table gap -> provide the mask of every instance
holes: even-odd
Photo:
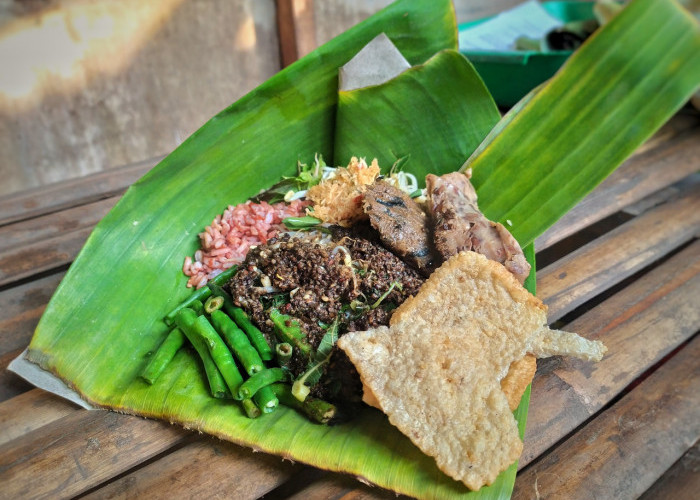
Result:
[[[537,251],[536,256],[536,268],[538,271],[555,262],[578,249],[629,221],[636,217],[621,211],[619,211],[582,229],[544,249]]]
[[[556,329],[565,329],[565,326],[611,297],[625,288],[629,286],[652,270],[665,262],[695,242],[698,238],[693,238],[652,262],[643,268],[593,297],[552,323],[550,326]]]
[[[700,331],[696,331],[696,333],[681,343],[661,359],[637,377],[632,382],[600,408],[583,421],[576,427],[562,437],[541,453],[534,459],[521,469],[518,470],[518,475],[523,473],[547,457],[560,446],[564,445],[567,441],[583,429],[601,415],[613,407],[623,398],[631,393],[637,386],[669,361],[700,335]]]
[[[44,270],[32,275],[23,277],[0,285],[0,293],[10,289],[36,281],[58,273],[65,273],[73,262],[68,263],[64,263]]]

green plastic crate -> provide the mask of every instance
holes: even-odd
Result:
[[[469,51],[461,52],[473,63],[498,105],[504,107],[509,107],[515,104],[532,89],[552,76],[573,52],[571,51],[552,51],[548,52],[528,51],[493,52],[485,51],[474,52]],[[543,7],[553,16],[565,22],[593,19],[593,2],[559,1],[542,2]],[[460,32],[487,21],[490,17],[464,23],[459,25]]]

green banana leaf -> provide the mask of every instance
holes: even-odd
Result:
[[[530,243],[577,203],[648,138],[686,102],[700,83],[700,28],[697,21],[674,1],[650,0],[635,0],[577,51],[551,81],[524,98],[492,132],[463,167],[473,169],[473,183],[483,201],[480,205],[489,219],[512,222],[511,232],[522,244]]]
[[[403,166],[421,180],[429,173],[441,174],[457,170],[500,120],[498,108],[471,63],[457,51],[446,50],[437,54],[424,65],[415,66],[384,84],[339,93],[335,141],[335,165],[346,165],[352,156],[377,158],[380,166],[387,167],[404,158]]]
[[[29,358],[60,376],[91,402],[142,415],[166,418],[229,440],[333,470],[346,471],[393,490],[426,499],[470,495],[475,498],[499,498],[509,496],[517,467],[511,466],[492,487],[473,493],[438,472],[432,459],[423,455],[377,411],[368,409],[349,424],[330,428],[314,425],[292,411],[279,411],[256,420],[247,420],[237,405],[211,398],[195,359],[187,352],[180,352],[155,386],[149,386],[136,378],[148,353],[161,342],[166,329],[159,319],[188,294],[180,268],[183,257],[197,249],[196,233],[228,204],[240,202],[293,171],[297,159],[308,160],[317,152],[333,158],[337,68],[383,30],[412,64],[421,63],[442,49],[456,48],[456,30],[451,3],[415,0],[398,2],[286,69],[210,121],[139,182],[134,185],[94,231],[49,304],[30,344]],[[634,128],[636,141],[648,136],[690,95],[700,80],[696,70],[677,59],[665,60],[664,67],[676,65],[677,72],[669,76],[643,57],[616,42],[618,38],[642,45],[655,30],[658,17],[674,19],[674,38],[655,36],[660,57],[669,52],[686,55],[697,67],[698,27],[687,22],[674,3],[638,0],[615,21],[590,43],[598,54],[610,52],[621,67],[635,67],[637,71],[624,71],[625,78],[608,87],[605,79],[591,78],[593,104],[586,103],[589,110],[630,82],[643,66],[646,83],[650,81],[672,96],[655,101],[662,108],[647,121],[628,123],[631,108],[640,107],[648,97],[639,92],[629,92],[636,100],[619,112],[616,106],[601,118],[621,128]],[[506,117],[471,158],[482,206],[492,217],[515,220],[516,236],[526,244],[575,203],[569,196],[584,196],[569,182],[561,196],[552,187],[541,200],[547,209],[511,217],[507,203],[529,198],[527,192],[509,188],[521,176],[559,183],[558,172],[539,162],[533,174],[527,162],[499,166],[509,145],[499,139],[513,130],[546,127],[538,121],[561,124],[562,116],[531,111],[529,106],[552,93],[545,87],[517,112]],[[408,170],[413,170],[423,148],[431,158],[449,158],[448,171],[458,167],[489,129],[483,125],[493,111],[487,103],[474,128],[466,127],[473,138],[464,142],[462,160],[454,164],[455,148],[431,147],[431,139],[447,133],[446,144],[460,143],[464,130],[461,104],[445,108],[444,123],[456,123],[451,142],[448,127],[415,130],[427,140],[416,143],[388,128],[379,132],[387,142],[386,152],[411,158]],[[473,77],[453,55],[441,55],[413,73],[430,72],[433,64],[442,64],[472,89],[467,95],[483,98]],[[555,81],[574,73],[579,79],[601,70],[589,57],[572,59]],[[584,163],[578,172],[578,181],[592,175],[595,181],[615,166],[616,155],[602,157],[603,165]],[[415,78],[411,86],[416,98],[431,95],[423,89],[444,82]],[[524,158],[532,161],[539,150],[520,143],[517,135],[510,147],[524,147]],[[529,393],[516,413],[522,434]],[[356,100],[342,101],[340,111],[344,120]],[[570,77],[572,95],[589,92]],[[579,137],[595,136],[595,127],[577,129]],[[592,142],[570,143],[577,153]],[[489,199],[498,186],[507,194]],[[567,140],[559,141],[556,150],[566,151]],[[406,116],[423,119],[418,108]],[[545,216],[545,224],[531,220]],[[381,113],[374,113],[371,118],[382,120]]]

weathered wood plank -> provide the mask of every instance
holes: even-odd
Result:
[[[60,397],[39,389],[33,389],[6,401],[0,403],[0,427],[2,431],[0,435],[0,445],[4,444],[38,429],[65,416],[81,410],[78,406]]]
[[[31,336],[48,301],[65,273],[57,273],[34,281],[0,291],[0,330],[3,334],[0,344],[0,355],[7,352],[25,348],[29,342]]]
[[[6,352],[0,356],[0,402],[8,400],[24,393],[34,388],[33,386],[15,374],[7,370],[7,368],[11,361],[21,354],[25,348],[21,348]]]
[[[537,462],[522,472],[516,479],[513,499],[550,498],[584,499],[599,498],[634,499],[645,491],[700,438],[700,373],[700,338],[698,336],[619,401]]]
[[[634,203],[623,208],[622,213],[632,216],[638,216],[654,207],[667,202],[672,199],[677,197],[685,190],[692,185],[700,186],[700,173],[696,172],[670,186],[659,190],[644,198],[639,200]]]
[[[616,170],[593,191],[541,236],[536,239],[535,246],[538,251],[546,248],[589,225],[610,215],[628,205],[646,197],[658,190],[670,185],[700,169],[700,127],[695,119],[688,123],[687,117],[678,116],[652,140]],[[688,129],[674,127],[688,126]]]
[[[589,363],[569,358],[553,358],[539,362],[538,372],[532,384],[531,401],[525,438],[525,446],[519,467],[525,466],[599,410],[647,370],[675,348],[696,333],[700,327],[700,310],[697,306],[697,299],[700,295],[700,240],[692,244],[621,291],[567,325],[564,329],[577,332],[588,338],[603,340],[609,351],[601,362]]]
[[[405,497],[396,495],[394,492],[380,488],[360,483],[357,479],[346,475],[332,474],[327,474],[298,491],[292,495],[288,496],[289,500],[323,500],[333,498],[337,499],[358,500],[394,500]]]
[[[58,237],[68,232],[84,228],[93,228],[109,211],[119,199],[118,195],[106,199],[70,208],[16,223],[0,226],[0,254],[4,252],[21,251],[26,246],[48,239]]]
[[[40,273],[58,269],[72,262],[92,231],[93,227],[87,227],[64,233],[55,237],[29,244],[21,248],[13,248],[0,252],[0,287]]]
[[[278,30],[281,64],[284,68],[298,59],[298,50],[297,45],[294,7],[297,2],[290,0],[276,0],[276,6]]]
[[[167,450],[186,439],[190,434],[182,428],[163,422],[98,410],[75,412],[0,446],[0,483],[7,498],[69,498],[88,490],[154,456]],[[40,481],[29,481],[28,478],[41,478]]]
[[[32,218],[122,194],[127,188],[141,177],[164,157],[160,157],[132,164],[114,168],[89,175],[23,191],[9,195],[0,196],[0,226]]]
[[[640,497],[640,500],[675,499],[690,499],[698,496],[698,492],[700,492],[700,440],[691,448],[658,480]]]
[[[692,185],[676,199],[653,209],[615,229],[546,267],[538,273],[537,286],[538,294],[550,308],[549,321],[555,321],[604,290],[618,283],[694,237],[700,228],[700,190]]]
[[[179,449],[163,457],[92,492],[85,498],[98,499],[159,498],[178,498],[186,487],[188,498],[218,498],[255,499],[267,493],[287,480],[303,466],[282,461],[281,457],[260,453],[208,436],[201,436]]]

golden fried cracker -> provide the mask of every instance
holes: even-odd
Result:
[[[348,333],[339,339],[338,346],[345,351],[360,373],[361,378],[390,420],[426,454],[434,457],[439,468],[474,490],[490,483],[520,455],[522,448],[517,426],[501,383],[514,361],[523,359],[527,353],[564,352],[594,357],[602,354],[604,348],[584,339],[579,342],[565,332],[550,332],[546,326],[546,306],[523,288],[517,280],[501,265],[473,252],[463,252],[451,258],[426,281],[417,295],[404,302],[393,314],[390,327],[380,327],[369,331]]]

